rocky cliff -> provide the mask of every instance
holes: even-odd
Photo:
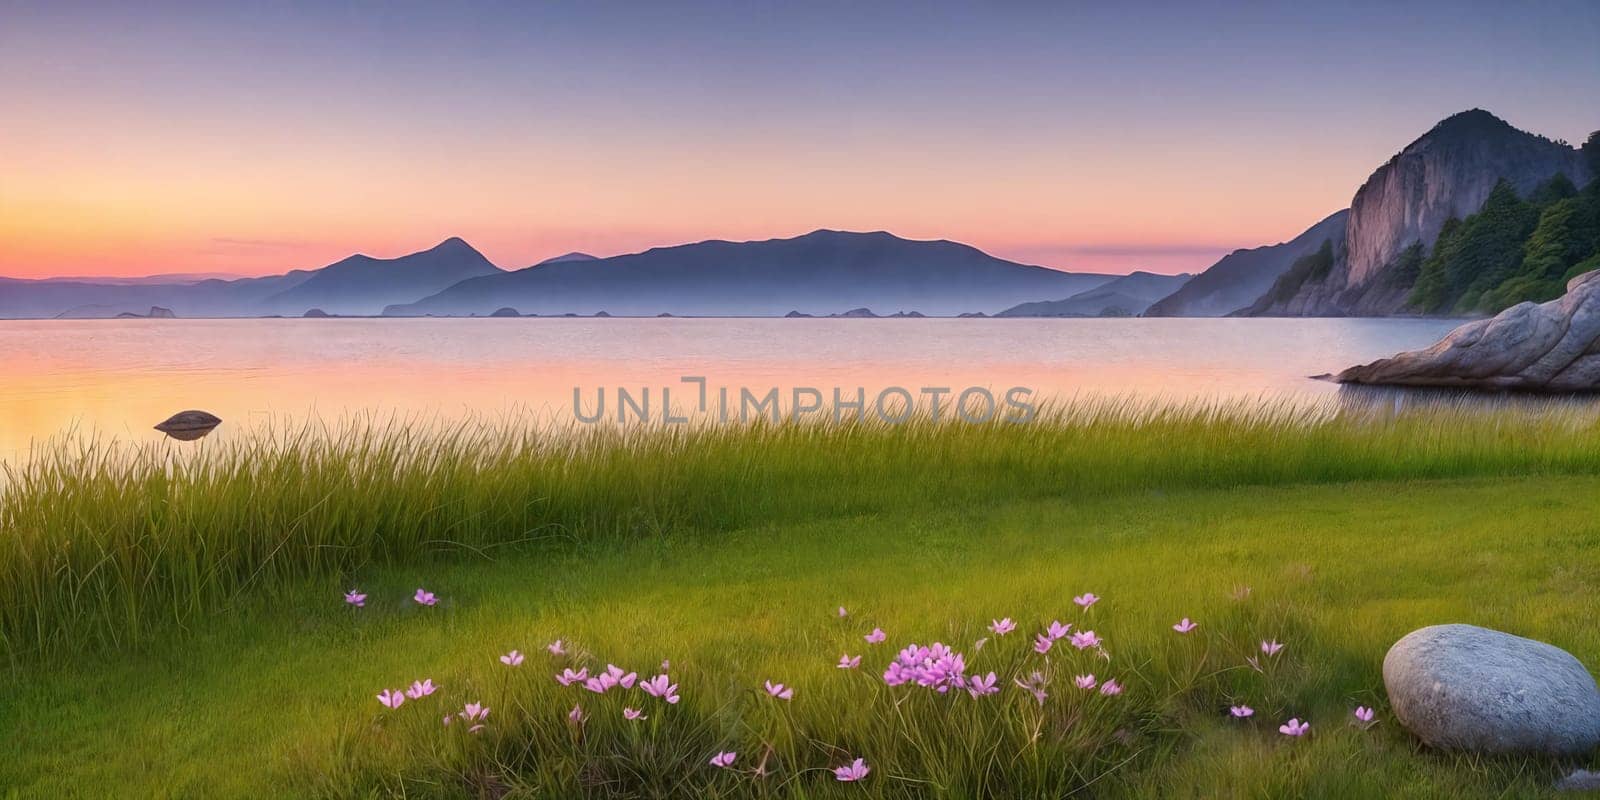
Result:
[[[1308,280],[1290,295],[1258,301],[1247,313],[1252,315],[1303,316],[1383,315],[1405,312],[1413,275],[1396,269],[1406,248],[1416,243],[1430,248],[1447,219],[1464,217],[1479,210],[1498,180],[1506,179],[1522,196],[1560,172],[1581,186],[1593,176],[1578,149],[1517,129],[1486,111],[1471,110],[1447,118],[1376,170],[1357,191],[1351,205],[1345,237],[1338,261],[1322,280]]]

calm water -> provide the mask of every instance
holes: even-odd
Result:
[[[160,438],[150,426],[183,408],[206,409],[226,420],[218,435],[271,421],[338,418],[350,412],[419,414],[448,419],[468,414],[522,414],[571,420],[573,387],[605,389],[673,386],[674,398],[689,395],[681,376],[703,375],[712,388],[815,386],[873,393],[885,387],[1030,387],[1040,396],[1134,395],[1167,399],[1270,397],[1312,400],[1333,394],[1338,387],[1306,377],[1431,343],[1457,323],[1434,320],[1120,319],[1004,320],[378,319],[0,321],[0,458],[16,458],[35,442],[72,428],[135,440]]]

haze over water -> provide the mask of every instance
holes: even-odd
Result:
[[[353,414],[416,416],[447,421],[476,415],[571,423],[573,389],[581,386],[589,403],[602,386],[612,415],[616,387],[649,388],[657,410],[661,387],[671,387],[675,405],[689,402],[694,388],[679,382],[683,376],[704,376],[711,390],[818,388],[827,396],[838,386],[848,398],[861,386],[870,397],[885,387],[987,387],[999,395],[1012,386],[1030,387],[1036,399],[1123,396],[1176,401],[1267,397],[1309,402],[1331,397],[1339,387],[1306,377],[1432,343],[1457,321],[1406,319],[1017,319],[1013,320],[557,319],[326,319],[1,321],[0,459],[17,459],[34,443],[73,429],[139,442],[161,438],[151,426],[177,411],[196,407],[224,418],[215,438],[269,423],[334,422]]]

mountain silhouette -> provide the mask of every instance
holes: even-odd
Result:
[[[411,301],[469,278],[500,273],[499,269],[462,239],[452,237],[429,249],[392,259],[380,259],[357,254],[318,270],[306,280],[263,301],[264,312],[301,313],[312,306],[331,314],[373,314],[390,304]]]
[[[820,230],[794,238],[744,242],[713,240],[588,261],[545,263],[521,270],[469,279],[422,300],[390,307],[383,313],[398,316],[486,314],[503,305],[536,314],[589,313],[602,309],[616,315],[649,316],[660,314],[781,316],[792,310],[821,315],[862,307],[914,310],[933,316],[975,311],[996,312],[1025,301],[1076,294],[1109,281],[1115,276],[1071,273],[1006,261],[955,241],[911,241],[882,231],[866,233]]]

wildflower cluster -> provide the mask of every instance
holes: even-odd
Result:
[[[965,657],[942,643],[937,642],[928,647],[912,644],[901,650],[883,673],[883,681],[891,687],[910,683],[942,693],[955,689],[966,689]]]
[[[1071,675],[1070,686],[1084,693],[1112,699],[1130,689],[1115,678],[1102,678],[1087,670],[1070,675],[1090,661],[1112,663],[1105,641],[1097,632],[1053,619],[1034,639],[1030,649],[1025,639],[1011,650],[1023,654],[1006,668],[1012,685],[1029,694],[1042,709],[1050,696],[1052,676]],[[659,674],[647,677],[612,663],[592,670],[560,638],[546,645],[554,680],[563,687],[572,687],[582,697],[609,695],[621,697],[611,712],[630,722],[650,719],[650,714],[669,714],[682,698],[667,661],[661,662]],[[964,692],[976,699],[1000,693],[1003,681],[995,671],[970,673],[967,655],[940,641],[926,646],[913,643],[898,651],[881,671],[884,686],[927,690],[941,696]],[[375,696],[382,706],[393,712],[409,701],[423,700],[441,689],[430,679],[421,679],[402,689],[385,689]],[[765,751],[750,768],[736,769],[737,751],[716,749],[703,764],[719,770],[765,777],[774,744],[765,742]],[[476,700],[442,716],[444,726],[460,723],[471,734],[487,728],[491,709]],[[1275,639],[1264,639],[1243,658],[1247,665],[1270,679],[1285,645]],[[872,770],[864,758],[847,756],[827,767],[837,781],[854,783],[866,779]],[[794,702],[796,687],[767,679],[755,693],[783,703]],[[1311,722],[1295,716],[1277,727],[1285,737],[1300,738],[1310,734]],[[580,730],[589,718],[581,698],[565,713],[566,723]],[[1377,724],[1374,710],[1362,705],[1354,710],[1352,724],[1363,730]],[[1201,625],[1185,616],[1169,627],[1180,637],[1195,638]],[[1000,618],[985,627],[998,640],[1019,627],[1011,618]],[[497,657],[504,668],[521,668],[528,656],[513,648]],[[1248,704],[1231,704],[1226,712],[1241,725],[1256,715]],[[1091,592],[1072,598],[1087,618],[1101,598]],[[839,670],[858,670],[865,657],[846,653],[835,663]],[[862,638],[870,646],[887,641],[888,633],[875,626]],[[411,600],[425,607],[439,602],[434,594],[419,588]],[[367,596],[351,589],[343,600],[354,608],[363,608]],[[990,638],[975,641],[971,652],[978,655]],[[840,606],[837,618],[845,620],[850,614]],[[1055,651],[1058,642],[1068,646]]]

